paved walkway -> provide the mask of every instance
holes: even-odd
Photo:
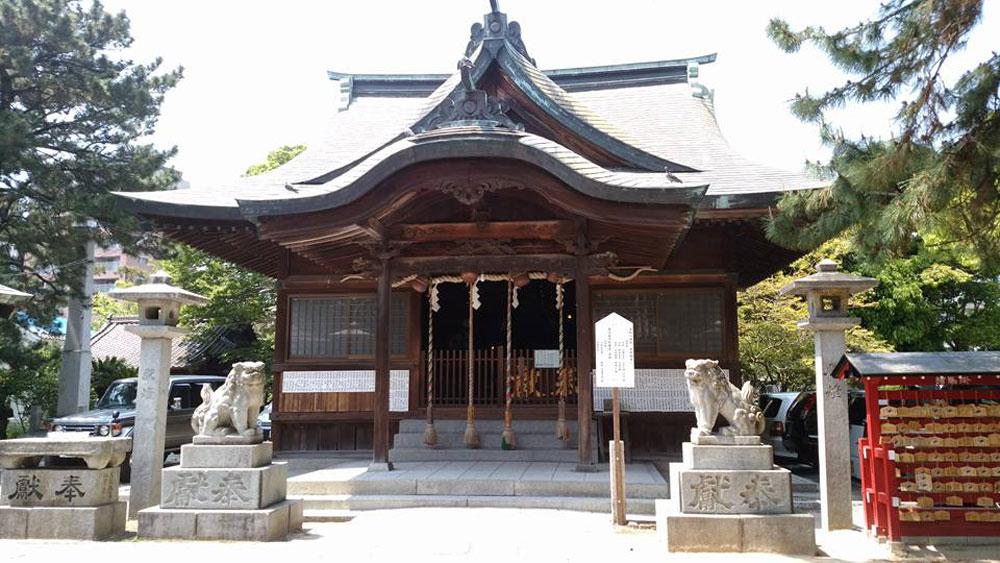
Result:
[[[349,523],[307,524],[307,530],[285,542],[264,543],[164,541],[134,541],[98,542],[15,540],[0,541],[0,560],[7,562],[71,561],[75,563],[118,561],[227,561],[268,561],[323,560],[356,562],[427,561],[448,563],[453,561],[498,562],[524,561],[628,563],[632,562],[699,561],[726,563],[734,561],[760,562],[805,561],[867,561],[887,558],[889,552],[857,530],[818,536],[822,557],[796,558],[764,554],[667,554],[655,531],[645,527],[614,531],[607,515],[545,510],[479,509],[411,509],[363,513]],[[1000,554],[996,546],[958,546],[911,553],[910,561],[945,560],[987,560]]]
[[[356,458],[349,459],[294,457],[277,459],[289,462],[290,481],[398,481],[427,480],[477,481],[487,480],[561,482],[609,482],[608,464],[598,464],[596,473],[575,472],[575,464],[548,462],[501,462],[497,461],[459,462],[403,462],[394,464],[394,470],[387,472],[367,472],[369,460]],[[645,485],[663,485],[667,483],[652,463],[631,463],[626,466],[626,484]]]

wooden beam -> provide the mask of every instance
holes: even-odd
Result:
[[[695,221],[708,220],[717,220],[750,221],[771,216],[774,210],[767,207],[762,208],[721,209],[698,209],[695,216]]]
[[[556,240],[575,237],[575,227],[572,221],[564,220],[545,220],[543,221],[509,221],[480,223],[466,222],[444,223],[404,224],[399,227],[399,239],[406,241],[449,241],[467,239],[487,239],[512,240],[527,239]]]
[[[491,272],[538,271],[555,272],[575,277],[583,266],[585,274],[606,272],[606,266],[614,264],[615,256],[609,252],[583,257],[582,267],[576,256],[561,254],[513,255],[503,256],[482,255],[466,256],[408,257],[394,259],[394,269],[398,275],[446,273],[456,273],[469,271],[478,272]]]

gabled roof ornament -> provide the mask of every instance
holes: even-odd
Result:
[[[710,103],[714,102],[714,90],[709,88],[699,80],[700,71],[699,70],[699,64],[696,60],[688,63],[687,70],[687,77],[693,97],[704,99]]]
[[[523,130],[523,125],[515,122],[505,115],[506,108],[503,103],[491,97],[484,91],[477,89],[473,72],[475,65],[467,56],[459,60],[457,67],[460,73],[463,89],[458,91],[443,102],[429,118],[424,126],[417,129],[417,133],[448,127],[475,126],[484,127],[497,127],[520,131]]]
[[[491,0],[491,12],[484,16],[484,24],[476,23],[472,25],[470,33],[470,40],[467,46],[465,57],[471,57],[484,41],[499,40],[505,40],[520,54],[534,66],[537,66],[536,62],[529,54],[522,38],[520,24],[515,21],[508,22],[506,14],[499,11],[498,0]]]

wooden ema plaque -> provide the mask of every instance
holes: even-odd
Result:
[[[862,470],[862,493],[867,527],[875,534],[896,541],[904,537],[979,536],[1000,536],[1000,375],[941,376],[921,376],[864,377],[869,434],[858,443]]]

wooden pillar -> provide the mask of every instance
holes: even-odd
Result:
[[[388,457],[389,433],[390,344],[390,309],[392,285],[390,256],[384,255],[380,257],[380,270],[377,289],[376,338],[375,359],[375,381],[373,435],[373,459],[369,470],[392,470]]]
[[[283,249],[278,256],[275,322],[275,335],[272,365],[282,365],[287,361],[288,343],[288,296],[285,287],[285,281],[289,276],[291,268],[290,264],[291,256],[290,251]],[[281,414],[283,372],[273,369],[272,376],[272,383],[271,440],[274,450],[278,451],[282,450],[280,412]]]
[[[594,355],[593,342],[593,324],[591,314],[590,287],[588,276],[588,257],[580,254],[577,258],[577,264],[575,280],[576,286],[576,310],[578,413],[578,460],[577,471],[592,472],[597,470],[592,460],[591,437],[591,422],[593,406],[592,368]]]

